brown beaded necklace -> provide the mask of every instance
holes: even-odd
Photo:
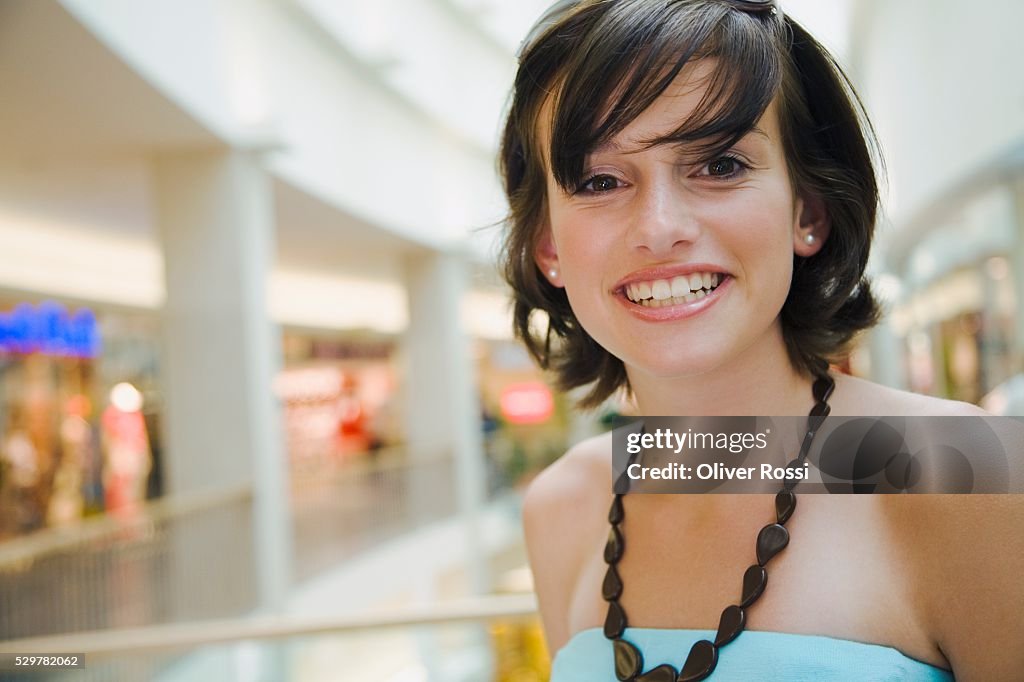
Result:
[[[621,637],[627,627],[626,614],[619,602],[624,585],[616,567],[624,553],[624,536],[620,527],[625,517],[621,494],[616,494],[608,515],[611,528],[603,558],[609,566],[602,585],[602,596],[609,603],[603,634],[613,643],[616,678],[623,682],[696,682],[710,676],[718,662],[718,650],[736,638],[744,630],[746,619],[745,611],[763,594],[768,578],[765,564],[788,545],[789,537],[785,524],[795,511],[796,499],[793,490],[799,479],[787,479],[775,498],[776,522],[763,527],[757,536],[756,547],[757,563],[749,567],[744,574],[740,602],[724,609],[714,641],[700,640],[693,645],[681,670],[677,672],[670,664],[662,664],[643,674],[643,657],[638,648]],[[824,369],[812,386],[815,403],[808,416],[808,426],[797,457],[786,465],[790,468],[803,466],[817,430],[831,409],[828,402],[836,384]]]

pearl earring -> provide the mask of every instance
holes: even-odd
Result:
[[[557,277],[558,273],[557,270],[552,268],[548,271],[549,277],[553,278]]]
[[[807,245],[813,245],[816,239],[814,233],[808,233],[804,236],[804,240]]]

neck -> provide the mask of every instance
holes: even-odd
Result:
[[[793,367],[789,359],[780,330],[777,325],[769,339],[764,339],[727,363],[700,374],[680,377],[658,377],[627,367],[627,373],[640,414],[672,416],[745,416],[752,415],[771,416],[804,415],[814,403],[811,394],[812,376]]]

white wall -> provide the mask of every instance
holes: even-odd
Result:
[[[50,158],[27,161],[8,159],[0,167],[0,288],[29,291],[47,295],[153,309],[163,302],[162,262],[153,232],[147,167],[141,158]]]
[[[890,196],[887,203],[890,215],[897,228],[919,210],[937,200],[955,184],[1024,137],[1024,79],[1020,71],[1022,62],[1021,27],[1024,23],[1024,4],[1018,0],[987,0],[971,3],[948,0],[862,1],[857,32],[852,43],[859,89],[879,133],[889,168]]]

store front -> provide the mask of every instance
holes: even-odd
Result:
[[[897,326],[905,338],[909,387],[915,391],[977,404],[986,393],[1013,374],[1015,363],[1012,341],[1018,313],[1006,256],[1000,254],[988,258],[981,262],[949,272],[915,293],[908,302],[893,311]]]
[[[284,367],[276,382],[276,390],[282,405],[287,450],[290,464],[295,471],[315,471],[354,461],[402,442],[395,362],[395,342],[388,337],[330,336],[286,332],[283,337]]]
[[[155,319],[142,315],[103,311],[51,301],[30,302],[1,298],[0,303],[0,540],[43,528],[64,525],[98,512],[129,513],[141,502],[162,492],[154,457],[158,457],[157,340]]]

